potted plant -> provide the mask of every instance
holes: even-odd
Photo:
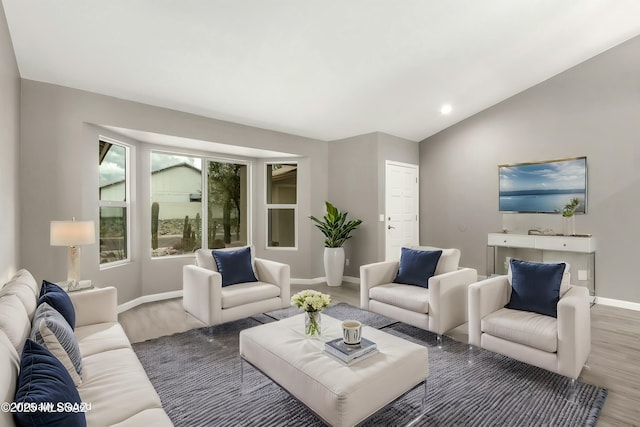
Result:
[[[563,222],[563,234],[566,236],[570,236],[575,235],[575,228],[574,217],[575,211],[579,204],[579,198],[572,198],[569,203],[566,204],[562,210]]]
[[[312,216],[309,218],[314,222],[316,227],[321,230],[325,237],[324,263],[326,279],[329,286],[341,286],[345,258],[343,246],[344,242],[351,237],[350,233],[359,227],[363,220],[351,220],[347,221],[348,212],[341,212],[329,202],[326,200],[326,213],[322,220]]]

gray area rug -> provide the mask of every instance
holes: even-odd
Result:
[[[577,382],[574,403],[567,400],[567,378],[482,349],[469,350],[468,346],[445,337],[442,349],[437,348],[435,334],[344,304],[336,304],[323,312],[341,320],[353,318],[429,348],[430,371],[427,386],[427,411],[414,426],[591,426],[595,424],[608,392],[604,389]],[[243,329],[300,313],[297,309],[284,309],[225,324],[193,330],[132,345],[158,393],[169,416],[176,426],[320,426],[325,425],[304,406],[258,372],[245,363],[244,384],[240,382],[241,370],[238,349],[238,334]],[[418,415],[425,388],[418,386],[365,422],[364,426],[389,426],[406,425]]]

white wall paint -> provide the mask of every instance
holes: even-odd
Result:
[[[0,285],[9,279],[19,267],[19,242],[18,233],[19,225],[18,174],[20,90],[20,78],[14,52],[9,33],[3,6],[0,3],[0,95],[0,148],[0,235],[3,243],[0,247]]]
[[[552,159],[586,155],[588,164],[588,213],[576,217],[576,233],[593,233],[597,240],[596,271],[597,296],[640,303],[640,288],[636,266],[640,233],[640,79],[640,37],[635,38],[421,142],[420,147],[421,187],[421,242],[440,246],[459,247],[462,251],[461,264],[478,269],[481,275],[486,271],[486,233],[517,225],[522,228],[551,227],[561,230],[560,215],[527,215],[516,219],[498,214],[498,164]]]
[[[21,262],[39,279],[61,280],[66,274],[66,257],[64,249],[49,246],[49,224],[52,219],[77,218],[98,220],[98,135],[102,134],[134,144],[136,148],[134,161],[138,169],[131,205],[135,214],[132,226],[132,262],[128,265],[100,271],[98,265],[98,245],[83,248],[83,276],[99,283],[118,286],[120,302],[128,301],[146,294],[178,290],[182,288],[182,265],[193,262],[192,257],[151,261],[147,243],[151,238],[146,219],[150,218],[148,158],[149,147],[108,132],[92,124],[107,125],[239,146],[245,146],[295,154],[301,157],[300,188],[300,217],[310,216],[312,206],[319,206],[328,196],[327,174],[328,147],[326,142],[249,127],[39,82],[22,80],[21,113],[20,204],[22,213],[21,242]],[[293,252],[264,250],[264,237],[254,229],[254,241],[258,256],[290,263],[293,277],[311,278],[322,274],[322,241],[316,233],[311,234],[311,223],[300,221],[300,250]],[[256,203],[253,207],[256,218],[262,217],[263,205]],[[259,174],[254,183],[259,189],[263,178]]]

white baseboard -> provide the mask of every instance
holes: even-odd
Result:
[[[595,302],[597,304],[616,307],[626,309],[637,311],[640,311],[640,303],[636,303],[627,301],[613,299],[600,297],[596,297]]]
[[[175,291],[148,295],[143,296],[119,305],[117,310],[119,314],[123,312],[138,306],[145,303],[152,302],[181,297],[183,296],[183,290]]]

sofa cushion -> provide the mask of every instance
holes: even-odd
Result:
[[[44,280],[42,286],[41,293],[38,304],[45,302],[47,303],[56,310],[64,317],[71,327],[73,329],[75,329],[75,311],[71,300],[67,292],[55,284]]]
[[[237,250],[229,251],[213,250],[212,253],[218,271],[222,277],[222,286],[224,287],[240,283],[253,282],[257,281],[253,268],[251,254],[251,250],[248,246]]]
[[[369,291],[369,297],[374,300],[419,313],[428,313],[429,307],[429,289],[410,285],[391,283],[373,287]]]
[[[24,306],[18,297],[13,294],[8,294],[0,297],[0,329],[4,331],[6,335],[18,353],[22,351],[25,341],[29,335],[31,327],[30,321]]]
[[[557,317],[557,304],[559,300],[560,286],[566,265],[564,263],[552,264],[536,263],[511,259],[510,263],[512,274],[512,286],[510,299],[508,303],[505,307],[511,309],[529,311],[554,317]]]
[[[148,378],[134,351],[130,347],[102,352],[83,358],[84,370],[83,383],[77,388],[83,402],[91,402],[91,411],[87,412],[87,423],[91,426],[108,426],[122,422],[145,410],[162,407],[160,399]]]
[[[77,327],[75,331],[75,335],[77,339],[81,354],[83,358],[94,354],[111,350],[123,348],[131,348],[131,345],[121,325],[116,322],[107,322]]]
[[[428,287],[428,279],[434,275],[438,261],[442,253],[441,250],[430,251],[410,249],[402,247],[401,251],[401,255],[398,272],[396,277],[394,283],[413,285],[424,287]]]
[[[16,386],[19,372],[20,360],[19,354],[3,330],[0,330],[0,403],[7,402],[12,402],[15,396]],[[0,426],[12,426],[14,422],[11,412],[5,411],[0,411]]]
[[[152,426],[173,425],[170,419],[164,410],[160,408],[153,408],[144,410],[121,422],[120,422],[109,427],[129,427]]]
[[[50,404],[65,403],[80,404],[81,400],[77,390],[64,366],[44,347],[29,339],[26,343],[22,352],[15,402],[34,403],[45,403]],[[14,414],[14,418],[18,426],[56,426],[65,427],[86,426],[85,413],[80,411],[76,412],[70,411],[66,412],[48,411],[46,412],[19,412]]]
[[[19,298],[25,309],[30,320],[32,319],[36,309],[37,303],[37,298],[33,288],[24,282],[12,280],[4,286],[0,291],[0,297],[11,294],[15,295]]]
[[[481,328],[482,332],[512,342],[539,349],[548,352],[553,353],[557,351],[558,331],[556,318],[527,311],[514,310],[503,308],[484,317],[481,321]]]
[[[81,355],[76,337],[70,326],[61,314],[45,302],[39,305],[36,311],[31,332],[30,338],[48,349],[62,364],[69,373],[73,381],[76,386],[82,382],[82,362]]]
[[[225,309],[263,300],[280,296],[280,288],[275,285],[262,282],[249,282],[247,283],[242,283],[231,286],[223,287],[221,293],[222,297],[221,301],[222,309]]]

